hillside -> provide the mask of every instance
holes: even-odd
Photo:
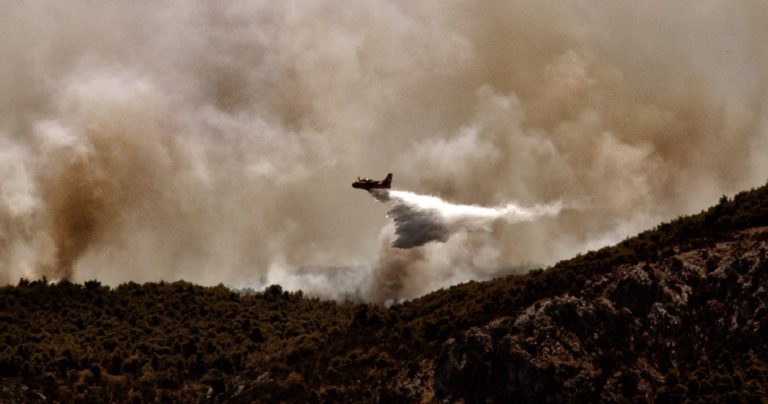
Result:
[[[235,401],[240,402],[315,401],[403,401],[532,402],[635,401],[768,402],[768,268],[765,251],[768,246],[768,185],[727,198],[698,215],[679,218],[615,245],[559,263],[551,268],[485,282],[470,282],[392,307],[320,301],[273,286],[262,293],[237,293],[222,286],[202,287],[183,282],[131,284],[110,288],[93,281],[80,285],[67,282],[27,281],[0,290],[0,401]]]

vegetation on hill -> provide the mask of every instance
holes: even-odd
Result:
[[[696,216],[678,218],[613,246],[579,256],[546,269],[484,282],[469,282],[388,308],[377,305],[324,301],[285,291],[275,285],[260,293],[235,292],[222,286],[202,287],[185,282],[126,284],[111,289],[93,280],[84,284],[25,280],[0,289],[0,401],[227,401],[413,401],[448,397],[480,402],[486,399],[567,400],[583,396],[518,396],[510,389],[476,395],[467,384],[498,377],[504,364],[482,367],[484,355],[467,351],[476,335],[494,352],[525,336],[540,338],[543,347],[556,336],[514,326],[545,305],[570,310],[598,310],[598,300],[607,299],[614,310],[606,319],[622,319],[596,337],[579,337],[584,352],[569,359],[589,358],[594,380],[576,385],[594,386],[590,394],[607,394],[612,379],[605,372],[619,364],[634,365],[641,356],[657,374],[630,374],[615,384],[619,396],[653,399],[734,400],[733,391],[742,391],[749,400],[765,400],[768,367],[765,336],[768,325],[739,323],[732,329],[747,334],[734,341],[715,333],[710,339],[727,345],[727,352],[710,343],[668,367],[645,353],[667,349],[658,338],[644,337],[666,323],[647,320],[652,306],[663,303],[659,284],[691,289],[684,306],[661,307],[707,338],[709,332],[724,332],[717,315],[734,314],[717,304],[737,305],[739,319],[758,319],[767,313],[761,302],[768,287],[764,255],[765,231],[746,234],[745,230],[768,225],[768,185],[727,198]],[[531,365],[531,374],[563,390],[567,376]],[[548,326],[569,333],[580,326],[547,311]],[[616,343],[629,338],[651,345],[632,345],[633,355],[609,355],[629,348]],[[678,346],[684,346],[694,333],[662,334]],[[628,282],[647,266],[653,275],[649,284]],[[669,283],[664,277],[684,269],[697,275]],[[539,364],[558,358],[533,352],[527,363]],[[478,362],[478,368],[457,367],[449,358],[464,354],[464,364]],[[734,289],[739,282],[752,282],[747,293]],[[716,264],[719,271],[698,271]],[[596,290],[620,290],[605,296]],[[572,296],[582,303],[564,304]],[[719,262],[700,256],[721,257]],[[684,254],[695,251],[696,260]],[[573,369],[587,369],[577,363]]]

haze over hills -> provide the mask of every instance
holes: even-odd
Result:
[[[360,401],[571,402],[598,401],[711,402],[763,402],[768,399],[768,299],[768,185],[728,198],[723,196],[718,204],[697,215],[679,218],[615,245],[564,261],[550,268],[484,282],[468,282],[390,307],[319,300],[271,286],[263,292],[236,292],[222,286],[202,287],[185,282],[124,284],[112,289],[92,280],[82,285],[68,282],[26,281],[0,289],[0,372],[0,401],[119,401],[144,400],[267,402],[287,401],[338,402]]]
[[[659,0],[605,5],[603,1],[549,2],[441,0],[377,0],[358,3],[234,0],[214,6],[205,1],[100,3],[89,0],[73,0],[63,4],[12,1],[0,3],[0,51],[7,62],[0,67],[0,239],[0,284],[16,284],[21,277],[87,281],[95,278],[106,285],[165,280],[261,289],[275,282],[323,298],[356,295],[370,301],[411,298],[470,279],[483,279],[530,262],[549,265],[581,252],[614,243],[655,224],[706,207],[712,199],[763,183],[768,166],[767,95],[768,38],[768,9],[764,2],[718,0],[677,4]],[[454,204],[493,207],[516,205],[530,207],[562,200],[564,209],[558,216],[527,223],[494,223],[485,231],[460,231],[445,243],[426,243],[417,254],[389,248],[393,230],[385,216],[387,208],[348,186],[356,176],[379,177],[393,171],[398,189],[442,198]],[[305,271],[307,267],[352,268],[362,272],[357,283]],[[389,277],[393,263],[406,282],[399,289],[375,289],[370,281]]]

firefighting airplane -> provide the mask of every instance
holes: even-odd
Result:
[[[390,172],[383,181],[378,181],[366,178],[362,178],[358,177],[356,181],[352,185],[353,188],[363,189],[367,190],[376,189],[387,189],[391,188],[391,183],[393,175]]]

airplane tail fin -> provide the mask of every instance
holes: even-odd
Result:
[[[392,176],[393,177],[392,173],[389,173],[386,177],[383,182],[383,185],[389,188],[391,187]]]

